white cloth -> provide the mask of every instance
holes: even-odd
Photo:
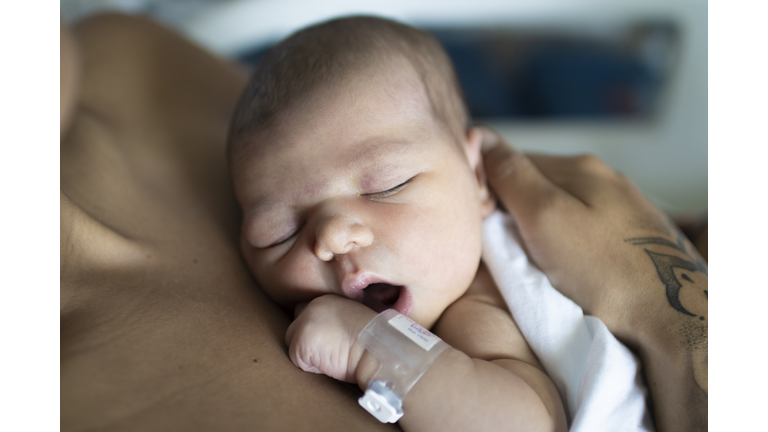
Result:
[[[507,215],[497,211],[486,219],[483,228],[483,259],[490,271],[523,335],[559,390],[565,404],[571,431],[653,431],[652,421],[647,411],[645,396],[647,392],[640,375],[640,361],[613,336],[598,318],[584,315],[581,308],[554,289],[545,275],[529,262],[520,244],[519,237],[514,221]]]

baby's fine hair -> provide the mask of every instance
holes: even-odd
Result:
[[[230,125],[227,146],[227,159],[231,162],[233,156],[255,132],[267,129],[281,114],[286,112],[303,97],[322,87],[338,86],[364,68],[373,67],[384,68],[388,60],[398,56],[408,60],[420,78],[431,106],[432,115],[445,129],[452,138],[463,137],[471,123],[461,87],[450,59],[438,41],[428,33],[393,21],[376,17],[358,16],[330,20],[298,31],[269,50],[255,69],[238,103]]]

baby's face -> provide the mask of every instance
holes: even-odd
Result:
[[[288,308],[328,293],[358,300],[378,311],[391,307],[430,328],[448,306],[465,292],[476,272],[480,257],[484,186],[475,171],[480,159],[479,134],[473,131],[457,146],[430,115],[429,103],[417,77],[406,67],[404,72],[374,75],[341,91],[318,93],[271,129],[257,137],[259,143],[242,152],[233,166],[236,194],[244,213],[241,247],[248,264],[260,286],[277,303]]]

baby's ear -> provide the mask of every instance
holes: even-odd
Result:
[[[478,182],[481,201],[481,206],[482,214],[484,218],[491,214],[496,207],[496,198],[492,191],[488,188],[486,175],[483,162],[481,147],[482,147],[483,135],[480,129],[476,127],[472,127],[467,131],[465,150],[470,167],[473,169]]]

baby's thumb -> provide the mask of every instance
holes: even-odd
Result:
[[[544,205],[563,192],[540,172],[528,157],[508,143],[497,133],[486,127],[480,127],[483,134],[482,150],[483,154],[483,161],[489,186],[493,190],[500,201],[518,222],[523,224],[535,216]]]

